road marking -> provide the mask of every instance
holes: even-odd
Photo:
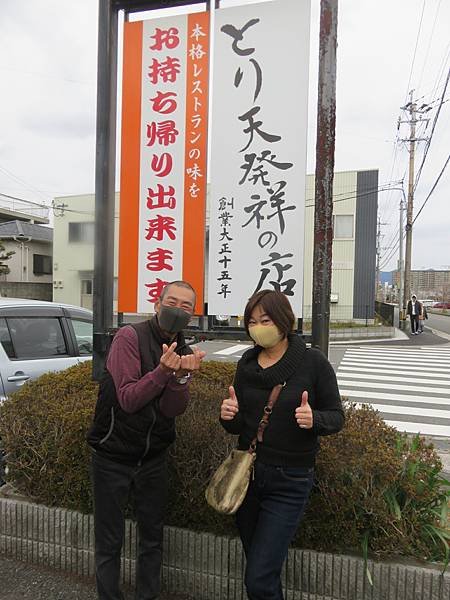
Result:
[[[338,378],[349,378],[353,380],[358,379],[379,381],[380,382],[386,381],[391,382],[393,381],[409,383],[419,383],[423,384],[426,383],[431,385],[436,384],[443,384],[450,383],[450,380],[444,380],[444,381],[432,379],[427,379],[411,377],[407,374],[403,377],[398,377],[379,375],[375,375],[363,373],[343,373],[339,369],[337,374]],[[450,387],[444,391],[450,394]],[[431,388],[431,391],[434,391],[434,388]]]
[[[423,378],[431,375],[434,378],[440,383],[450,382],[450,373],[443,371],[438,373],[430,372],[428,369],[426,373],[416,372],[411,368],[408,370],[413,371],[415,377]],[[395,367],[391,368],[378,368],[372,367],[369,372],[389,375],[402,375],[405,377],[410,377],[411,373],[406,372],[402,370],[396,370]],[[343,363],[339,368],[339,374],[343,371],[349,371],[355,373],[359,373],[363,370],[361,366],[349,366],[346,362],[344,366]],[[376,367],[381,366],[377,364]],[[422,379],[420,379],[421,383]]]
[[[450,349],[431,348],[365,347],[346,349],[336,373],[341,395],[359,406],[364,404],[369,405],[380,413],[386,423],[401,431],[431,435],[450,437]],[[437,420],[439,424],[415,422],[426,417],[430,420]],[[398,420],[402,418],[412,418],[414,422]]]
[[[385,420],[386,423],[394,427],[398,430],[403,432],[412,433],[419,433],[423,435],[432,435],[445,437],[449,437],[450,426],[428,424],[420,423],[416,423],[404,421],[399,421]]]
[[[448,419],[449,421],[448,426],[450,431],[450,415],[449,411],[438,409],[411,407],[406,406],[386,405],[366,402],[355,403],[359,407],[364,405],[368,405],[383,414],[394,414],[411,415],[435,418]]]
[[[437,359],[446,361],[450,360],[450,353],[435,353],[431,354],[425,351],[407,350],[395,350],[397,351],[380,350],[372,348],[370,349],[364,348],[366,349],[351,348],[353,349],[348,349],[346,353],[359,354],[369,354],[373,356],[396,356],[403,357],[416,358],[414,357],[422,358],[426,357],[432,359]]]
[[[433,373],[449,374],[449,369],[445,367],[437,368],[425,366],[411,366],[410,362],[405,363],[405,366],[395,362],[384,363],[380,362],[365,361],[353,359],[351,360],[343,359],[338,368],[342,368],[345,366],[350,366],[357,367],[361,369],[368,367],[372,370],[374,366],[388,370],[393,369],[397,369],[401,367],[402,371],[400,372],[406,372],[410,371],[417,372],[423,371]]]
[[[251,347],[250,345],[246,344],[238,344],[227,348],[221,349],[223,350],[216,351],[212,354],[229,355],[233,354],[236,352]]]
[[[345,357],[355,359],[359,358],[369,359],[373,362],[381,360],[381,362],[394,362],[411,364],[414,360],[419,362],[419,364],[442,366],[443,367],[450,367],[450,359],[435,359],[428,357],[412,356],[414,357],[395,355],[396,356],[388,355],[375,355],[368,353],[360,354],[362,353],[355,354],[350,352],[345,354]]]
[[[387,386],[390,389],[399,390],[404,390],[414,392],[418,392],[429,393],[430,391],[434,394],[444,394],[448,398],[450,390],[443,388],[435,388],[416,386],[404,385],[393,383],[387,385],[382,383],[379,385],[374,381],[366,382],[368,381],[349,381],[345,380],[342,382],[345,386],[354,387],[364,388],[381,389],[386,389]],[[340,379],[338,376],[338,383]]]
[[[342,397],[356,398],[361,399],[359,398],[377,399],[385,401],[390,400],[397,402],[399,402],[433,404],[446,404],[446,399],[444,398],[432,396],[419,396],[404,394],[392,394],[384,392],[380,392],[360,390],[355,390],[340,388],[340,393]],[[450,410],[448,413],[450,419]]]

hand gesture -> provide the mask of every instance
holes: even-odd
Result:
[[[237,398],[235,392],[234,387],[230,385],[229,390],[230,397],[223,400],[221,407],[221,413],[220,415],[223,420],[232,420],[239,411],[239,407]]]
[[[167,344],[163,344],[162,349],[162,355],[160,359],[160,367],[167,373],[172,373],[177,371],[180,369],[181,361],[180,357],[176,354],[175,350],[178,343],[174,342],[169,347]]]
[[[308,402],[308,391],[303,391],[301,398],[301,402],[300,406],[296,408],[295,413],[295,418],[300,428],[311,429],[313,425],[313,415],[312,410]]]
[[[206,356],[206,352],[200,351],[197,347],[193,347],[193,353],[191,354],[181,356],[180,370],[185,374],[192,371],[199,370],[202,360]]]

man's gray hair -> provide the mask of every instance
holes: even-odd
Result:
[[[194,296],[194,301],[193,305],[195,306],[196,300],[196,293],[193,287],[187,281],[181,280],[175,280],[177,281],[168,282],[163,289],[160,296],[160,300],[162,301],[166,295],[168,290],[170,286],[175,285],[179,287],[182,287],[191,290]]]

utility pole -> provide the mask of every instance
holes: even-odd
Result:
[[[398,265],[399,279],[399,295],[398,295],[399,313],[400,327],[402,327],[404,317],[403,298],[403,212],[405,208],[405,202],[403,196],[400,201],[399,214],[399,261]]]
[[[401,109],[409,112],[409,120],[400,122],[407,122],[410,126],[410,137],[401,141],[409,142],[409,171],[408,194],[406,222],[405,264],[404,277],[403,304],[404,309],[406,306],[411,294],[411,269],[412,247],[412,232],[413,216],[414,194],[414,173],[415,145],[417,141],[424,141],[424,138],[416,138],[416,124],[421,122],[428,121],[428,119],[416,119],[417,115],[424,112],[423,108],[418,110],[416,102],[413,99],[413,89],[410,92],[410,101]],[[399,241],[401,246],[403,236],[402,234]]]
[[[382,238],[381,230],[381,226],[387,223],[381,223],[381,219],[378,216],[377,232],[376,257],[376,267],[375,290],[375,300],[378,300],[378,296],[380,276],[380,266],[381,244],[381,236]]]

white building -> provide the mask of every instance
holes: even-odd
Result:
[[[378,192],[378,170],[335,172],[333,192],[334,196],[334,231],[332,277],[332,320],[373,319],[375,283],[376,227]],[[92,308],[94,249],[94,195],[86,195],[55,198],[56,207],[54,225],[54,300]],[[314,176],[308,175],[307,181],[305,217],[304,278],[304,320],[311,317],[314,205]],[[115,238],[116,242],[114,261],[115,291],[114,295],[116,311],[117,281],[118,201],[120,196],[116,193]]]
[[[53,278],[52,274],[53,252],[52,246],[53,230],[38,224],[14,220],[0,223],[0,239],[6,252],[15,252],[4,264],[9,268],[9,273],[0,275],[0,292],[2,296],[36,299],[52,300],[52,284]]]

